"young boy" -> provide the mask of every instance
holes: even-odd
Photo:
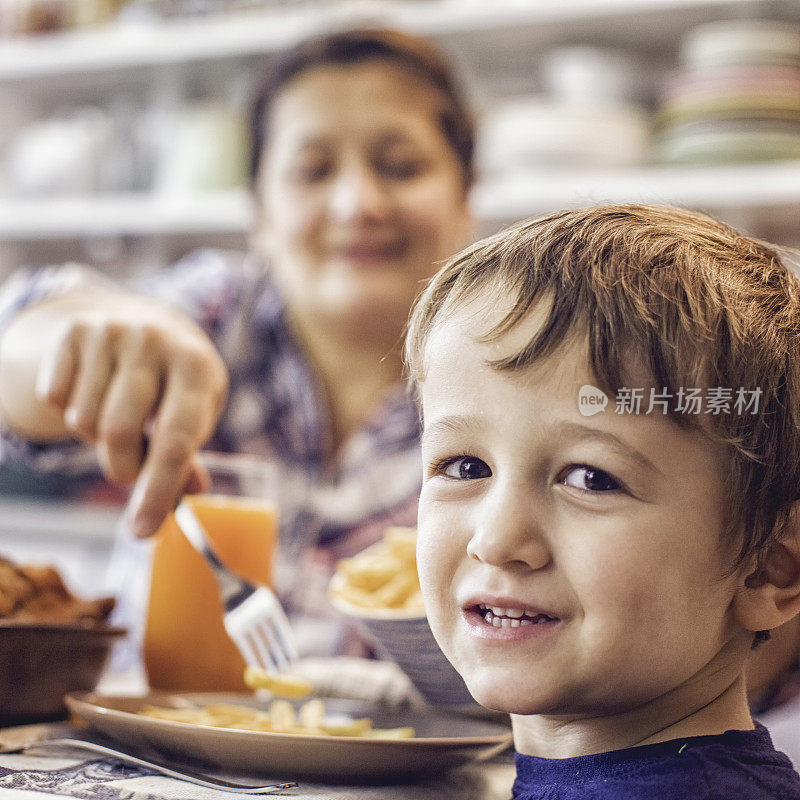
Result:
[[[749,651],[774,628],[800,611],[800,286],[772,249],[702,215],[666,207],[624,206],[561,212],[524,224],[475,245],[446,264],[422,295],[411,321],[406,353],[422,406],[424,483],[419,508],[418,564],[428,617],[436,638],[480,704],[512,715],[517,764],[514,799],[800,799],[800,778],[748,711],[743,674]]]

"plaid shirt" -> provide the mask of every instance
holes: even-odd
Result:
[[[330,415],[322,389],[288,326],[284,305],[262,265],[240,253],[205,250],[195,252],[170,269],[133,282],[134,288],[175,306],[199,323],[212,339],[229,368],[230,395],[209,449],[254,454],[279,462],[287,486],[299,487],[294,496],[281,497],[283,558],[278,583],[289,606],[299,613],[316,613],[327,604],[324,593],[336,559],[354,554],[379,538],[385,525],[415,525],[421,473],[418,412],[405,386],[398,384],[361,428],[333,454]],[[14,275],[0,290],[0,326],[31,301],[106,278],[83,267],[70,265]],[[92,450],[75,441],[44,445],[31,443],[4,431],[2,438],[2,457],[40,469],[82,476],[98,469]],[[342,652],[341,642],[324,649]]]

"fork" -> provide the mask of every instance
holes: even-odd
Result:
[[[154,760],[146,759],[87,740],[68,738],[58,738],[56,739],[46,739],[13,749],[5,749],[3,753],[26,752],[34,749],[65,746],[82,748],[104,755],[110,756],[141,767],[151,769],[166,776],[189,782],[198,785],[223,791],[247,794],[271,794],[290,788],[298,787],[296,781],[266,785],[242,784],[192,770],[185,766],[172,767]]]
[[[188,540],[210,565],[217,581],[224,610],[224,625],[227,633],[239,650],[248,665],[254,665],[272,672],[283,671],[299,658],[292,630],[278,599],[272,590],[264,586],[256,587],[233,572],[224,565],[212,545],[206,531],[188,502],[182,499],[174,513],[177,523]]]

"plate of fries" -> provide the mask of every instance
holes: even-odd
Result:
[[[471,696],[462,678],[447,660],[433,637],[423,605],[416,565],[416,530],[412,528],[390,527],[385,530],[382,540],[350,558],[340,560],[329,586],[329,596],[334,607],[354,621],[361,635],[378,653],[395,661],[408,676],[421,695],[433,706],[455,708],[474,713],[480,708]]]
[[[253,775],[347,783],[405,780],[456,767],[501,752],[511,744],[510,727],[497,722],[435,712],[388,709],[360,702],[316,698],[294,701],[276,699],[264,701],[248,694],[171,694],[155,692],[141,697],[105,696],[87,692],[70,693],[65,699],[71,711],[101,733],[130,748],[155,748],[179,760],[199,761],[216,770]]]

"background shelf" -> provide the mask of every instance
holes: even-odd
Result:
[[[149,23],[117,23],[86,32],[67,32],[5,41],[0,48],[0,81],[17,81],[72,74],[78,76],[109,71],[268,55],[313,32],[370,24],[402,28],[437,38],[456,51],[455,55],[470,62],[495,69],[516,58],[536,59],[536,50],[560,44],[591,41],[595,43],[655,55],[674,51],[678,39],[693,26],[716,19],[762,13],[800,22],[800,4],[791,1],[737,0],[539,0],[535,3],[507,0],[490,4],[460,0],[417,2],[355,2],[340,6],[245,13]]]
[[[800,161],[696,168],[666,168],[523,171],[513,177],[479,182],[473,191],[472,208],[482,229],[492,230],[518,219],[562,208],[608,202],[652,202],[688,206],[721,214],[752,211],[772,214],[773,221],[796,227],[800,220]],[[193,234],[236,234],[245,237],[251,225],[253,210],[248,191],[234,189],[183,197],[143,193],[0,202],[0,239],[19,241],[63,239],[85,236],[189,236]]]
[[[169,109],[205,98],[226,98],[243,110],[256,63],[305,35],[362,24],[399,27],[434,37],[459,62],[478,111],[486,114],[499,97],[524,91],[537,91],[537,71],[546,52],[560,46],[583,45],[623,52],[643,63],[642,76],[654,89],[675,66],[681,38],[694,26],[717,19],[764,17],[800,24],[800,3],[795,0],[536,0],[504,0],[488,4],[480,0],[353,0],[346,2],[181,19],[118,22],[96,29],[2,40],[0,44],[0,99],[9,111],[0,122],[0,156],[19,130],[58,109],[114,104],[133,107],[132,119],[152,108]],[[511,168],[500,178],[486,177],[474,189],[473,204],[483,234],[515,220],[562,207],[602,202],[641,201],[665,202],[708,210],[752,232],[771,235],[796,244],[800,239],[800,161],[696,168]],[[9,190],[0,201],[0,237],[10,245],[0,260],[0,273],[22,263],[91,258],[85,242],[108,236],[144,242],[148,264],[164,264],[196,245],[245,246],[253,212],[246,189],[174,190],[156,174],[151,191],[100,193],[87,196],[15,198]],[[117,270],[126,257],[116,252],[105,268]]]

